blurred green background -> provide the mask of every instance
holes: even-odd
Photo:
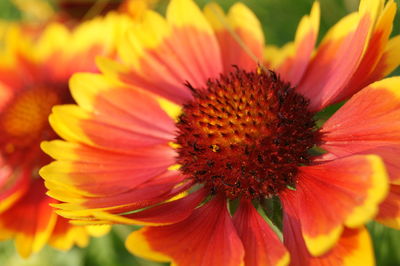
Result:
[[[28,260],[21,259],[16,252],[12,241],[0,242],[0,265],[5,266],[109,266],[121,265],[146,266],[169,265],[151,262],[133,256],[127,252],[124,246],[124,240],[129,233],[137,228],[126,226],[115,226],[111,233],[101,238],[92,238],[89,246],[85,249],[74,248],[67,252],[57,251],[49,247],[44,248],[41,252],[32,256]],[[281,45],[292,40],[298,23],[302,16],[309,13],[313,0],[243,0],[256,14],[262,23],[268,44]],[[376,256],[377,266],[391,266],[400,265],[400,232],[387,228],[372,221],[368,226],[373,239]],[[321,6],[321,26],[320,39],[327,30],[331,26],[342,17],[357,8],[358,0],[320,0]],[[17,7],[9,0],[0,0],[0,19],[11,20],[19,20],[23,17]],[[226,9],[237,1],[231,0],[216,1]],[[400,23],[398,14],[395,21],[394,34],[400,34]],[[156,8],[164,11],[167,0],[162,0]],[[196,0],[202,6],[211,1],[205,0]],[[19,0],[20,3],[27,3],[32,0]],[[399,4],[400,0],[395,0]]]

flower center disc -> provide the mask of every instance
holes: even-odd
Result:
[[[0,125],[4,133],[6,133],[9,138],[18,138],[21,146],[28,142],[32,139],[35,139],[43,128],[48,125],[47,118],[51,111],[52,106],[59,103],[59,97],[56,92],[49,89],[38,87],[40,88],[33,88],[20,93],[16,97],[5,110],[3,114],[0,117]]]
[[[309,101],[294,91],[289,84],[283,82],[272,72],[265,72],[260,70],[256,72],[247,72],[239,70],[228,75],[223,75],[217,80],[208,82],[206,89],[197,89],[187,85],[192,90],[194,99],[184,105],[182,113],[177,123],[178,133],[177,141],[179,145],[178,152],[178,162],[183,173],[192,177],[198,182],[203,184],[214,193],[223,193],[229,198],[233,199],[241,197],[251,198],[268,197],[275,195],[288,186],[295,186],[299,165],[308,164],[310,156],[308,152],[318,141],[318,132],[316,131],[312,113],[308,111]]]

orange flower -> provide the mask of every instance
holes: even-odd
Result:
[[[372,265],[374,261],[369,235],[363,225],[377,214],[379,204],[388,219],[397,219],[399,213],[385,211],[384,205],[389,203],[398,208],[398,201],[388,199],[382,203],[388,192],[388,181],[396,183],[397,173],[400,133],[399,77],[390,78],[375,82],[389,73],[400,63],[398,38],[389,39],[396,6],[394,1],[361,0],[359,11],[344,18],[331,29],[314,53],[319,25],[319,3],[315,3],[310,14],[300,22],[294,43],[280,49],[267,46],[264,59],[264,39],[259,22],[243,4],[235,4],[226,16],[216,4],[207,5],[202,13],[191,0],[172,0],[167,10],[166,19],[151,11],[146,13],[141,24],[135,25],[118,48],[122,63],[102,58],[97,61],[104,74],[75,74],[70,81],[71,92],[78,105],[56,106],[50,116],[51,127],[66,141],[56,140],[42,143],[43,150],[57,160],[41,169],[51,196],[63,202],[56,205],[59,214],[74,220],[76,224],[109,223],[143,224],[147,226],[131,234],[125,243],[133,254],[160,261],[173,261],[173,265],[287,265],[290,256],[292,265]],[[344,100],[349,99],[321,128],[316,125],[315,115],[326,107]],[[283,229],[283,244],[275,232]]]
[[[39,251],[46,242],[59,249],[69,249],[74,243],[84,247],[88,241],[87,229],[83,227],[71,226],[64,217],[58,216],[50,205],[58,202],[47,196],[43,181],[38,174],[38,169],[50,161],[49,157],[40,151],[40,141],[56,138],[56,134],[49,126],[47,118],[53,105],[64,103],[74,103],[68,89],[68,80],[74,71],[97,71],[94,61],[95,55],[115,55],[116,24],[127,23],[127,19],[111,14],[105,18],[99,18],[85,23],[70,31],[60,24],[54,23],[49,25],[39,34],[25,31],[17,25],[9,25],[5,30],[4,48],[1,52],[0,69],[0,224],[0,240],[14,238],[16,242],[17,249],[21,256],[26,257],[32,253]],[[100,227],[97,231],[105,229]]]

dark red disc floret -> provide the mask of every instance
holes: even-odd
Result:
[[[206,187],[213,193],[223,193],[229,198],[233,199],[243,197],[249,198],[270,197],[277,194],[288,186],[295,186],[299,166],[310,164],[309,150],[318,143],[320,138],[313,119],[313,113],[308,110],[309,101],[284,82],[280,80],[274,72],[259,70],[255,72],[248,72],[238,69],[228,75],[221,75],[219,79],[208,81],[206,88],[194,88],[187,83],[193,94],[193,100],[186,103],[176,125],[178,129],[177,144],[179,144],[177,161],[181,166],[181,171]]]

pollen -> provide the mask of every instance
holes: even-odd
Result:
[[[5,110],[5,111],[0,118],[0,124],[3,131],[12,138],[25,138],[27,139],[36,137],[44,127],[48,125],[47,118],[51,111],[52,106],[60,102],[57,92],[43,88],[32,88],[18,94]]]
[[[223,193],[229,198],[233,199],[243,197],[252,199],[262,197],[270,197],[278,194],[283,188],[295,186],[299,166],[310,164],[309,150],[318,144],[320,138],[313,119],[313,113],[308,110],[309,101],[298,93],[287,83],[281,81],[273,71],[263,71],[247,72],[239,69],[227,75],[221,75],[219,79],[208,81],[206,88],[195,88],[187,84],[193,95],[193,99],[185,104],[177,123],[178,135],[176,140],[178,155],[177,161],[181,166],[180,170],[186,175],[207,187],[212,193]]]

